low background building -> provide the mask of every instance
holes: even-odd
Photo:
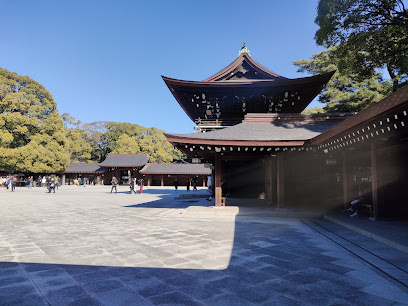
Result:
[[[78,178],[82,179],[84,184],[92,184],[90,185],[103,184],[104,182],[104,175],[107,170],[106,168],[102,167],[95,163],[71,163],[67,168],[65,172],[62,177],[62,183],[63,185],[67,184],[70,185],[74,184],[74,180]]]
[[[211,168],[205,168],[204,164],[175,163],[171,164],[157,164],[147,163],[140,171],[140,173],[146,175],[147,185],[150,186],[170,186],[174,185],[175,180],[177,177],[180,186],[186,186],[189,180],[191,184],[191,180],[193,177],[197,177],[197,186],[206,186],[207,177],[211,175]]]
[[[149,154],[118,154],[110,153],[103,162],[99,164],[102,167],[108,168],[105,174],[105,184],[111,184],[112,177],[115,176],[118,180],[120,184],[129,184],[131,179],[135,177],[140,178],[139,170],[149,161]]]

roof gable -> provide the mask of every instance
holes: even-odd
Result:
[[[204,80],[210,82],[231,81],[248,80],[264,80],[287,79],[284,77],[279,75],[263,66],[251,58],[251,56],[247,53],[241,53],[236,60],[226,67],[217,73],[210,77]]]

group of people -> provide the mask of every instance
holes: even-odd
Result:
[[[83,179],[80,177],[76,178],[74,180],[74,186],[84,186],[84,188],[87,183],[87,178],[83,178]]]
[[[37,180],[35,181],[32,175],[28,177],[23,180],[19,180],[17,176],[18,175],[11,175],[4,178],[1,178],[0,183],[2,185],[7,188],[7,190],[14,192],[16,187],[18,183],[22,184],[26,186],[30,189],[34,187],[34,183],[36,183],[36,186],[39,187],[47,188],[49,193],[52,191],[55,193],[55,189],[58,189],[59,184],[58,182],[58,178],[57,178],[53,176],[47,176],[49,177],[43,176],[44,177],[39,176]]]
[[[144,181],[143,177],[139,178],[140,179],[135,178],[131,179],[130,184],[130,194],[134,193],[135,194],[137,193],[136,189],[136,185],[140,186],[139,187],[139,194],[142,194],[143,192]],[[117,186],[119,183],[118,179],[114,176],[113,175],[111,182],[112,185],[110,193],[113,193],[114,190],[116,195],[117,191]]]
[[[50,194],[52,190],[55,194],[55,189],[58,189],[59,185],[58,177],[50,176],[46,177],[46,176],[41,177],[40,175],[39,178],[37,180],[37,187],[47,188],[47,189]],[[31,185],[32,188],[32,184],[31,184],[29,184],[29,189]]]
[[[193,190],[197,190],[197,184],[198,176],[194,176],[193,178],[189,179],[187,179],[185,184],[187,192],[191,191],[190,190],[190,186],[194,187],[193,188]],[[178,179],[176,178],[174,182],[174,186],[176,191],[177,191],[179,186],[180,186]]]
[[[15,188],[17,184],[18,180],[17,176],[15,175],[11,176],[7,176],[6,178],[2,178],[1,183],[4,186],[9,190],[13,192],[15,191]]]

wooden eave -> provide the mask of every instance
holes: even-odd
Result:
[[[203,145],[208,145],[231,146],[238,146],[255,147],[274,146],[278,147],[285,146],[301,146],[306,142],[302,140],[297,140],[285,141],[281,140],[273,141],[267,140],[269,141],[249,140],[230,140],[208,139],[196,138],[176,136],[174,135],[165,133],[164,134],[168,141],[174,145],[180,143],[184,144]]]
[[[215,74],[204,80],[202,81],[207,82],[215,82],[223,77],[228,75],[235,69],[245,61],[254,69],[261,73],[262,74],[266,77],[272,79],[286,79],[286,78],[268,69],[260,64],[254,60],[252,58],[249,54],[243,53],[242,52],[233,62],[223,69]]]
[[[407,108],[408,96],[408,86],[405,86],[396,92],[369,107],[348,119],[340,123],[333,128],[309,140],[304,144],[309,145],[313,145],[317,144],[322,143],[330,139],[338,136],[346,132],[373,121],[379,120],[385,117],[389,114],[394,112],[400,109]]]
[[[243,88],[254,87],[252,88],[263,87],[275,87],[282,86],[301,85],[315,83],[321,83],[323,86],[327,83],[335,72],[336,71],[332,71],[327,73],[308,77],[292,79],[276,79],[272,80],[268,79],[256,80],[215,82],[211,81],[189,81],[170,78],[163,76],[162,77],[171,92],[172,90],[171,86],[183,86],[201,88],[221,88],[238,87],[242,86]]]

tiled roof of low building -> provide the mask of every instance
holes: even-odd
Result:
[[[105,172],[106,170],[106,168],[102,167],[98,164],[94,163],[71,163],[67,168],[65,172],[66,173],[94,173]]]
[[[202,133],[178,134],[166,134],[166,135],[193,139],[212,140],[262,141],[304,141],[312,138],[332,128],[349,117],[354,114],[315,114],[311,115],[293,114],[247,114],[242,123],[214,131]]]
[[[145,174],[174,174],[197,175],[211,175],[211,169],[206,167],[202,164],[177,163],[171,164],[157,164],[147,163],[144,168],[140,170],[140,173]]]
[[[110,153],[103,162],[99,164],[100,166],[109,167],[140,167],[145,165],[149,160],[149,155],[147,154],[120,154]]]

